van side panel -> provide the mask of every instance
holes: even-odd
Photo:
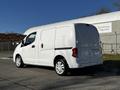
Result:
[[[66,26],[67,27],[62,27],[56,28],[56,33],[55,44],[55,48],[64,48],[71,47],[75,46],[75,42],[74,35],[73,28],[69,26],[68,27]]]
[[[55,44],[54,40],[55,42],[55,29],[53,28],[50,29],[49,27],[49,29],[41,30],[40,35],[40,39],[38,40],[39,44],[39,46],[38,53],[39,51],[38,60],[38,64],[40,65],[49,66],[53,66],[54,54],[54,47],[55,49],[54,42]]]
[[[76,47],[75,46],[75,35],[73,26],[68,26],[64,27],[60,27],[56,28],[56,32],[55,45],[55,56],[59,55],[63,56],[66,60],[70,68],[72,67],[72,61],[70,60],[73,60],[72,57],[73,59],[72,54],[72,48]]]

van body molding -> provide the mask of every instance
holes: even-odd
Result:
[[[53,50],[61,50],[68,49],[72,49],[72,47],[63,47],[61,48],[56,48]]]

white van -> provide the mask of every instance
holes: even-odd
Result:
[[[60,25],[49,25],[37,27],[32,28],[28,30],[24,33],[26,36],[24,39],[16,48],[13,55],[14,59],[13,60],[18,68],[21,67],[22,67],[26,64],[35,65],[48,66],[55,67],[55,70],[58,75],[64,75],[67,73],[68,69],[85,67],[95,65],[102,64],[102,55],[100,47],[100,40],[99,35],[97,30],[94,26],[87,24],[64,24]]]

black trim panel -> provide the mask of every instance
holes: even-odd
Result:
[[[72,49],[72,47],[63,47],[61,48],[56,48],[53,50],[61,50],[68,49]]]

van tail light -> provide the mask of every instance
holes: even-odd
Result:
[[[72,55],[73,57],[77,57],[78,53],[78,49],[77,48],[73,48],[72,51]]]

